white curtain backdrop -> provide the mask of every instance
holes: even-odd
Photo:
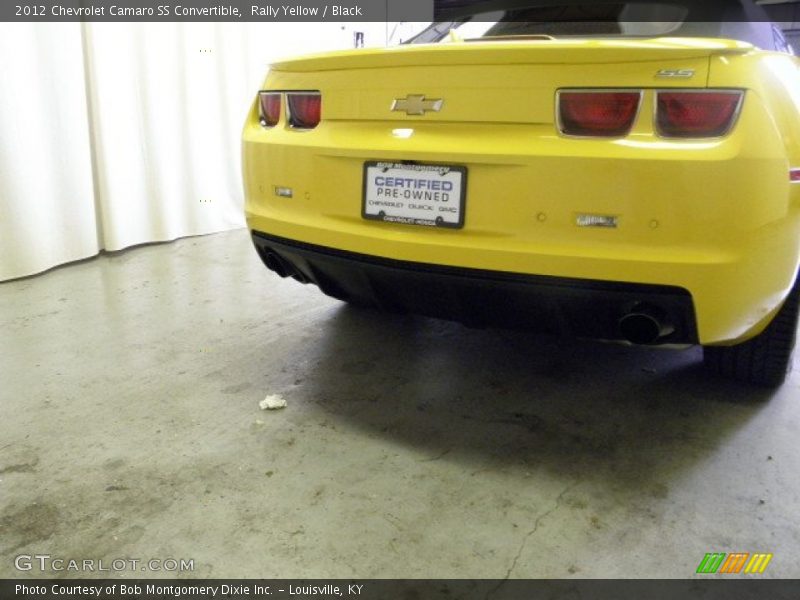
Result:
[[[85,79],[80,24],[38,25],[0,25],[0,280],[35,273],[56,264],[93,255],[99,248],[96,227],[88,115],[84,83]]]
[[[59,264],[134,245],[243,227],[239,138],[245,115],[265,74],[268,63],[278,57],[353,46],[353,31],[364,31],[367,45],[384,45],[388,29],[386,23],[364,24],[173,24],[165,23],[19,24],[0,24],[0,281],[37,273]]]

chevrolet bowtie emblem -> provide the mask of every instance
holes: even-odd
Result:
[[[439,112],[443,105],[443,99],[426,99],[424,95],[409,95],[405,98],[394,99],[391,108],[392,111],[404,112],[408,115],[423,115],[428,111]]]

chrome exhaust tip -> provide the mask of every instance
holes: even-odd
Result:
[[[633,344],[650,345],[655,343],[674,332],[675,328],[669,321],[666,312],[657,307],[648,305],[637,305],[619,320],[619,327],[622,337]]]

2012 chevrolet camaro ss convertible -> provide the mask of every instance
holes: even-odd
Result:
[[[800,232],[800,65],[777,27],[764,20],[692,18],[695,6],[678,0],[644,4],[638,1],[584,4],[535,0],[508,11],[471,3],[397,48],[335,52],[273,63],[244,128],[243,160],[247,221],[260,257],[278,275],[317,285],[324,293],[349,302],[461,321],[471,326],[512,327],[638,344],[703,345],[705,363],[716,373],[769,387],[782,383],[791,364],[798,319]],[[739,0],[738,10],[761,11],[748,0]],[[640,15],[654,9],[661,18],[645,21]],[[602,13],[596,21],[586,20],[593,10]]]

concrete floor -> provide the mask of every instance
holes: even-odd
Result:
[[[774,552],[766,577],[800,577],[800,398],[797,373],[776,394],[703,378],[699,350],[657,351],[499,331],[480,331],[445,322],[352,309],[306,286],[272,276],[259,263],[245,230],[135,249],[58,269],[41,276],[0,284],[0,577],[22,576],[12,565],[16,555],[43,553],[65,558],[194,558],[194,577],[690,577],[706,551]],[[272,413],[259,410],[258,403],[268,394],[283,394],[289,407]]]

